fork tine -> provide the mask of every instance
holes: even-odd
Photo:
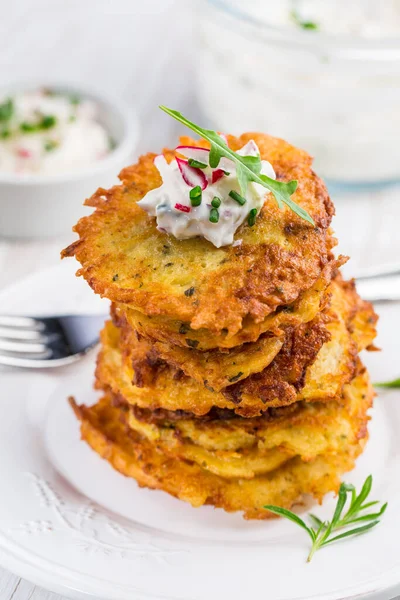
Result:
[[[0,326],[0,338],[6,338],[12,340],[36,341],[40,342],[45,343],[49,340],[49,336],[45,335],[40,331],[36,329],[32,329],[3,327]],[[52,339],[55,336],[59,336],[59,334],[55,333],[51,335]]]
[[[28,354],[42,354],[48,351],[47,345],[40,343],[30,342],[16,341],[0,339],[0,351]]]
[[[45,329],[45,324],[39,319],[29,317],[11,316],[0,316],[0,327],[18,328],[22,328],[31,330],[42,331]]]

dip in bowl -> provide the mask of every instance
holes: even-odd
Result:
[[[116,173],[132,159],[137,139],[138,129],[134,113],[116,101],[80,89],[64,86],[46,86],[39,87],[18,86],[0,90],[0,235],[7,237],[50,237],[69,232],[77,217],[83,214],[82,202],[96,187],[107,186],[117,182]]]

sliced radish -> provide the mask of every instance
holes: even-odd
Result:
[[[219,169],[219,168],[212,172],[212,184],[214,184],[220,180],[225,174],[225,172],[223,169]]]
[[[19,157],[24,158],[28,158],[32,157],[32,153],[31,151],[24,148],[18,148],[17,153]]]
[[[260,152],[258,147],[254,140],[249,140],[241,149],[237,151],[237,155],[238,154],[242,156],[259,156]]]
[[[177,157],[176,159],[179,169],[186,184],[192,188],[198,186],[203,190],[208,186],[208,181],[203,171],[200,169],[189,166],[187,161]]]
[[[175,205],[175,209],[185,213],[189,213],[191,210],[189,206],[186,206],[179,203],[176,203]]]
[[[208,149],[192,146],[177,146],[176,151],[181,154],[187,158],[189,158],[208,164],[209,162],[209,151]]]

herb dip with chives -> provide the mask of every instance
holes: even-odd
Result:
[[[27,175],[54,175],[74,172],[92,164],[106,156],[112,148],[108,133],[98,119],[99,107],[93,101],[45,89],[10,94],[3,94],[0,98],[0,173]]]
[[[219,166],[213,169],[209,164],[209,151],[203,148],[187,147],[177,147],[178,154],[183,154],[187,159],[176,158],[168,164],[163,154],[156,157],[154,163],[162,178],[163,182],[161,186],[147,193],[138,205],[157,220],[157,228],[162,232],[170,234],[180,240],[200,236],[205,238],[218,248],[224,246],[233,244],[235,231],[251,216],[251,225],[254,225],[256,218],[265,201],[268,191],[256,182],[248,182],[245,199],[241,194],[241,190],[234,162],[226,158],[221,159]],[[259,156],[259,149],[252,139],[235,154],[241,156]],[[275,180],[275,173],[269,161],[261,160],[261,173]]]

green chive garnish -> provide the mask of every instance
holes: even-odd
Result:
[[[217,197],[215,196],[212,201],[211,203],[212,207],[217,208],[219,208],[221,204],[221,200]]]
[[[229,196],[242,206],[246,203],[246,199],[237,192],[233,190],[229,192]]]
[[[194,168],[198,168],[203,169],[207,167],[208,165],[206,164],[191,158],[189,158],[188,161],[188,165]]]
[[[5,102],[0,104],[0,121],[5,122],[9,121],[11,118],[14,112],[14,105],[13,100],[10,98],[5,101]]]
[[[21,122],[19,128],[20,126],[20,130],[25,133],[29,133],[33,132],[37,130],[37,125],[27,122]]]
[[[202,191],[200,186],[196,186],[190,190],[189,195],[191,203],[192,206],[195,207],[200,205],[202,200]]]
[[[212,207],[214,208],[211,208],[209,217],[209,221],[213,223],[218,223],[219,219],[219,213],[217,209],[217,208]]]
[[[8,129],[5,129],[0,132],[0,138],[2,139],[6,139],[10,137],[11,133],[12,132]]]
[[[57,141],[53,140],[47,140],[44,145],[44,148],[46,152],[50,152],[56,149],[59,145],[59,144]]]
[[[250,210],[248,217],[248,224],[250,227],[254,226],[257,214],[257,210],[258,209],[254,208]]]
[[[56,123],[56,117],[52,115],[44,115],[40,123],[40,127],[44,129],[48,129],[54,127]]]

